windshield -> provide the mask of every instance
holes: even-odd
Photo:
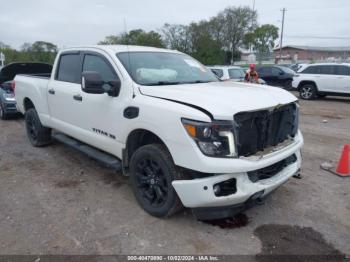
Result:
[[[213,73],[200,63],[189,56],[181,54],[162,52],[124,52],[116,54],[117,56],[134,81],[141,85],[166,85],[192,83],[198,83],[215,82],[219,81]]]
[[[245,77],[245,74],[243,69],[238,69],[238,68],[236,69],[229,69],[228,71],[230,79],[241,79]]]

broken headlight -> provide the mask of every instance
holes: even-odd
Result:
[[[182,122],[187,132],[190,136],[197,144],[202,153],[207,156],[214,157],[237,157],[235,139],[233,131],[233,121],[214,121],[210,123],[191,120],[186,119],[182,119]]]

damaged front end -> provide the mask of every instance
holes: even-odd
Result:
[[[292,143],[298,131],[299,113],[299,106],[295,103],[290,103],[290,104],[278,106],[273,108],[250,112],[243,112],[239,113],[234,116],[235,130],[235,136],[237,152],[238,157],[247,157],[255,155],[263,155],[280,149]]]

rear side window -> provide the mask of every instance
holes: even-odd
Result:
[[[320,73],[318,74],[324,74],[331,75],[335,74],[334,71],[334,66],[330,65],[323,65],[318,67],[320,67]]]
[[[90,54],[86,55],[85,56],[83,66],[83,72],[87,71],[91,71],[98,72],[101,76],[103,80],[105,82],[118,79],[117,75],[111,65],[105,60],[102,57],[94,55],[88,55]]]
[[[301,73],[308,74],[319,74],[320,72],[320,67],[318,66],[310,66],[308,67],[301,72]]]
[[[80,54],[62,54],[60,58],[56,80],[80,84],[81,82],[81,61]]]
[[[219,69],[211,69],[212,72],[216,75],[221,78],[223,77],[223,70]]]
[[[336,66],[336,74],[339,75],[343,75],[350,76],[350,66]]]

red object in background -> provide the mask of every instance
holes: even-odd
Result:
[[[346,145],[345,145],[341,156],[339,162],[336,172],[338,175],[343,177],[350,176],[350,148],[348,144]]]

